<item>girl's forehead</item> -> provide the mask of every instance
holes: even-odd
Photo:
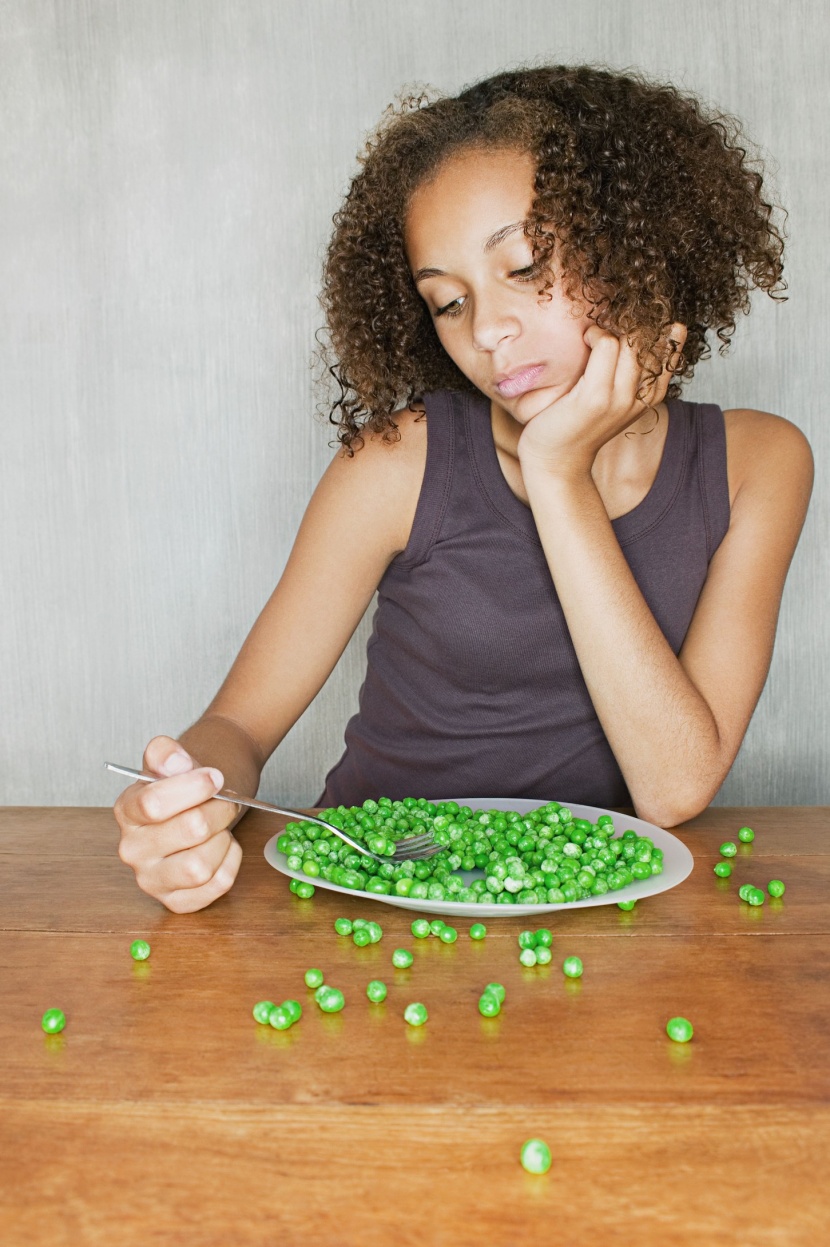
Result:
[[[533,198],[535,161],[530,153],[508,149],[472,149],[456,153],[446,159],[430,178],[419,186],[410,198],[404,221],[404,231],[408,251],[455,237],[489,238],[495,230],[526,218]]]

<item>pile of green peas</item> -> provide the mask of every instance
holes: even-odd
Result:
[[[537,965],[545,965],[550,963],[552,958],[551,948],[552,940],[552,932],[545,927],[534,932],[527,930],[520,933],[518,937],[518,942],[520,949],[519,960],[522,965],[528,968]]]
[[[305,821],[288,823],[277,841],[277,849],[286,855],[288,868],[339,886],[378,895],[390,895],[444,902],[515,904],[562,904],[619,890],[634,882],[663,872],[663,853],[651,840],[630,830],[615,838],[612,816],[600,815],[596,823],[574,817],[571,809],[553,801],[523,815],[514,811],[478,810],[450,801],[434,803],[420,797],[395,801],[382,797],[365,801],[362,806],[326,808],[321,817],[384,857],[393,854],[397,840],[431,832],[435,841],[449,850],[422,861],[382,862],[363,856],[316,824]],[[467,885],[456,871],[484,870],[484,876]]]
[[[254,1005],[252,1012],[255,1020],[262,1025],[271,1025],[274,1029],[282,1031],[288,1029],[302,1016],[302,1008],[297,1000],[286,1000],[280,1006],[269,1000],[263,1000]]]
[[[458,937],[457,930],[440,919],[435,919],[431,921],[424,919],[417,919],[412,922],[410,930],[415,938],[422,939],[427,938],[431,935],[437,937],[444,943],[455,943]],[[482,938],[478,935],[472,938]]]
[[[368,921],[360,918],[352,920],[345,918],[337,918],[334,923],[334,928],[337,934],[345,936],[351,935],[355,945],[361,947],[379,942],[382,938],[383,932],[381,925],[374,921]]]

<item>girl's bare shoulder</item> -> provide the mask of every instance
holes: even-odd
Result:
[[[425,471],[427,447],[426,413],[423,406],[414,405],[394,412],[393,419],[397,429],[391,436],[367,431],[362,434],[362,444],[351,454],[345,449],[338,450],[327,470],[323,483],[328,492],[354,506],[361,499],[360,508],[367,510],[366,519],[371,523],[380,523],[392,538],[394,550],[398,552],[406,547],[414,519]]]
[[[812,487],[814,466],[810,444],[801,430],[789,420],[775,414],[754,409],[738,408],[724,410],[730,503],[733,507],[742,494],[745,500],[772,494],[796,509],[805,511]]]

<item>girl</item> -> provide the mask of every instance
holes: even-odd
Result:
[[[212,704],[178,740],[158,735],[146,747],[143,766],[166,779],[128,787],[115,803],[123,858],[143,889],[178,913],[203,907],[231,888],[242,854],[231,830],[241,809],[209,799],[223,784],[253,795],[266,760],[322,687],[374,595],[379,594],[359,712],[347,725],[345,754],[329,774],[318,805],[356,804],[371,797],[500,795],[633,807],[639,816],[666,827],[691,818],[711,802],[733,762],[768,673],[784,579],[805,517],[812,481],[811,449],[795,425],[767,412],[684,402],[679,395],[714,331],[724,350],[754,286],[780,299],[783,243],[733,123],[669,86],[596,67],[543,67],[503,73],[445,99],[411,98],[389,113],[370,142],[335,224],[323,282],[332,371],[341,388],[331,413],[342,445],[313,495],[282,577]]]

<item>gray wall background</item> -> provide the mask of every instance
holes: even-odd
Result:
[[[428,83],[445,92],[522,60],[600,61],[669,79],[738,116],[770,165],[770,191],[789,209],[788,303],[778,307],[759,295],[728,356],[701,364],[687,397],[778,412],[798,424],[812,441],[818,467],[812,510],[788,580],[771,674],[738,760],[717,799],[720,804],[825,804],[830,720],[826,364],[828,356],[828,10],[823,0],[689,0],[681,7],[659,0],[59,0],[0,0],[0,395],[3,613],[0,619],[0,803],[110,805],[123,782],[101,769],[105,758],[137,764],[151,735],[181,732],[208,703],[284,566],[304,505],[331,455],[329,428],[315,416],[312,370],[318,274],[331,218],[349,181],[363,137],[404,83]],[[356,705],[370,620],[366,617],[323,693],[270,761],[260,791],[288,802],[311,802],[341,748],[343,726]]]

